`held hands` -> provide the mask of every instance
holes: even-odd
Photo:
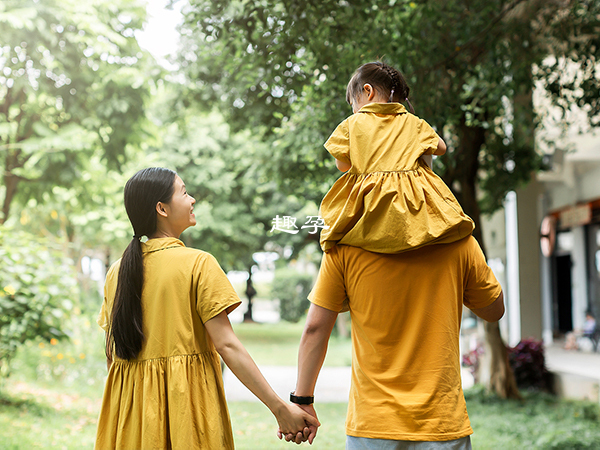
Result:
[[[277,433],[280,440],[284,435],[287,442],[292,442],[299,444],[308,440],[311,445],[317,433],[317,429],[320,425],[316,413],[312,404],[308,405],[299,405],[288,405],[292,408],[299,410],[303,410],[305,415],[305,427],[296,433],[288,432],[283,432],[281,425]]]

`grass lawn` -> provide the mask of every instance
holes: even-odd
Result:
[[[469,415],[474,433],[472,437],[473,448],[479,450],[516,449],[600,450],[600,405],[591,402],[560,400],[554,396],[543,393],[522,392],[523,401],[509,400],[502,400],[494,395],[487,394],[480,386],[476,386],[465,393]]]
[[[259,367],[263,365],[270,366],[297,366],[298,347],[304,324],[304,319],[297,323],[280,322],[275,324],[265,323],[239,323],[233,325],[235,333],[246,348]],[[349,338],[345,339],[336,336],[335,329],[329,343],[325,366],[339,367],[351,365],[351,342]]]
[[[37,343],[26,344],[19,352],[13,364],[13,374],[0,386],[0,449],[82,449],[93,448],[105,374],[102,334],[84,327],[85,339],[42,346]],[[466,393],[469,412],[475,433],[472,440],[474,449],[600,449],[600,405],[589,402],[560,401],[550,395],[524,393],[524,401],[503,401],[476,387]],[[298,341],[303,324],[237,324],[236,332],[260,365],[295,365]],[[237,449],[276,449],[293,448],[294,444],[279,441],[275,435],[276,422],[265,406],[257,402],[231,402],[229,406]],[[344,429],[346,403],[337,404],[316,404],[322,425],[312,449],[344,449]],[[349,340],[334,338],[330,347],[329,365],[349,364]]]

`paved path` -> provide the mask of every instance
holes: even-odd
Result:
[[[315,393],[315,397],[320,402],[347,402],[350,385],[351,370],[350,367],[325,367],[322,370],[317,382]],[[261,371],[269,383],[280,397],[287,400],[291,391],[294,390],[297,377],[297,371],[296,367],[288,366],[260,366]],[[224,374],[224,383],[227,400],[232,401],[260,401],[226,368]]]
[[[592,378],[600,380],[600,353],[594,353],[590,351],[564,350],[561,345],[562,343],[559,342],[546,348],[546,365],[549,370],[553,372],[560,372]]]
[[[319,403],[347,402],[350,388],[351,367],[324,367],[319,376],[315,391],[315,397]],[[289,399],[289,394],[295,387],[297,375],[296,367],[286,366],[261,366],[260,370],[278,395],[285,399]],[[260,401],[226,368],[224,374],[224,383],[227,401]],[[472,387],[472,378],[469,372],[463,368],[463,388]]]

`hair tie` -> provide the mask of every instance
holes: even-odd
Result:
[[[135,235],[134,233],[133,238],[133,239],[137,239],[140,240],[142,236],[143,235]]]
[[[392,87],[389,99],[388,103],[389,102],[393,102],[394,89]]]

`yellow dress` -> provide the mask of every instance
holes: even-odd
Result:
[[[107,378],[98,425],[96,449],[234,449],[230,419],[225,398],[219,357],[207,333],[203,323],[223,311],[229,312],[240,304],[239,298],[215,259],[209,253],[185,247],[180,240],[173,238],[150,239],[142,244],[144,263],[144,287],[142,296],[143,326],[146,339],[138,357],[131,361],[119,359],[115,354]],[[116,261],[107,273],[104,301],[98,319],[99,325],[106,331],[109,325],[111,311],[116,289],[120,261]]]
[[[322,230],[320,240],[322,249],[326,252],[337,244],[359,247],[369,251],[381,253],[398,253],[431,244],[455,242],[471,234],[475,224],[463,211],[460,205],[446,184],[419,158],[424,155],[432,155],[437,148],[439,137],[427,122],[407,112],[399,103],[370,103],[342,122],[336,129],[324,145],[337,160],[352,164],[352,168],[338,179],[323,199],[320,209],[320,215],[329,228]]]

